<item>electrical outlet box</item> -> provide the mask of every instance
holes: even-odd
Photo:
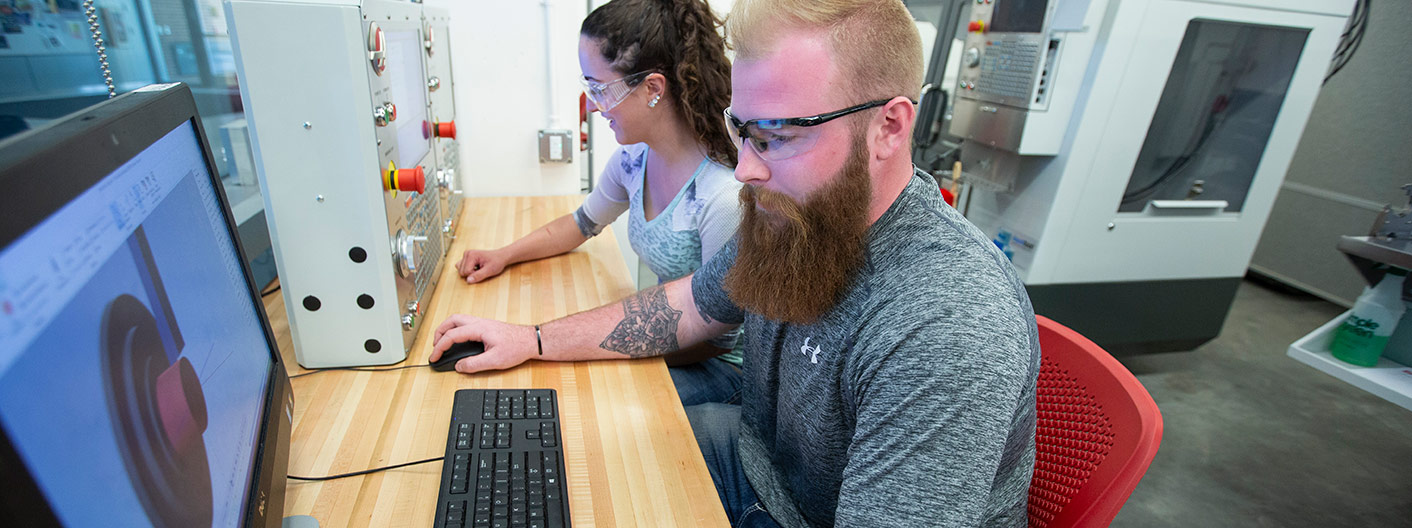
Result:
[[[539,162],[544,163],[571,163],[574,147],[572,131],[564,129],[562,130],[540,130],[538,134],[539,142]]]

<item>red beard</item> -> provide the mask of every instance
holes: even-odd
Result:
[[[815,192],[802,206],[784,194],[748,185],[741,189],[740,198],[744,212],[739,231],[739,251],[735,263],[725,277],[724,288],[734,303],[746,310],[758,314],[769,320],[799,324],[812,324],[834,307],[847,290],[864,262],[871,187],[867,166],[866,146],[860,133],[854,138],[848,160],[831,183]]]

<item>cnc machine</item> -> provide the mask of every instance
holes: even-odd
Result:
[[[1353,0],[985,0],[972,4],[949,132],[964,139],[961,154],[968,191],[957,206],[1008,255],[1026,284],[1037,313],[1054,318],[1107,347],[1171,350],[1193,348],[1218,334],[1250,259],[1353,5]]]

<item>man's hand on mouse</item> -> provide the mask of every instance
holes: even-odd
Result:
[[[435,362],[456,342],[479,341],[484,344],[484,353],[459,360],[455,366],[456,372],[471,373],[489,370],[501,370],[514,367],[539,355],[533,326],[516,325],[464,315],[457,314],[449,317],[436,328],[433,337],[434,346],[428,361]]]

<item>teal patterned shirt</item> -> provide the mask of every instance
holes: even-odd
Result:
[[[630,244],[639,257],[662,283],[677,279],[693,272],[718,252],[735,234],[740,218],[739,191],[741,184],[734,179],[733,170],[707,159],[700,164],[692,176],[663,210],[649,222],[643,206],[647,157],[651,152],[645,143],[622,146],[614,152],[593,191],[573,216],[584,236],[595,236],[624,212],[629,213],[628,230]],[[711,345],[734,350],[720,358],[740,365],[740,353],[736,348],[738,332],[733,331],[710,341]]]

